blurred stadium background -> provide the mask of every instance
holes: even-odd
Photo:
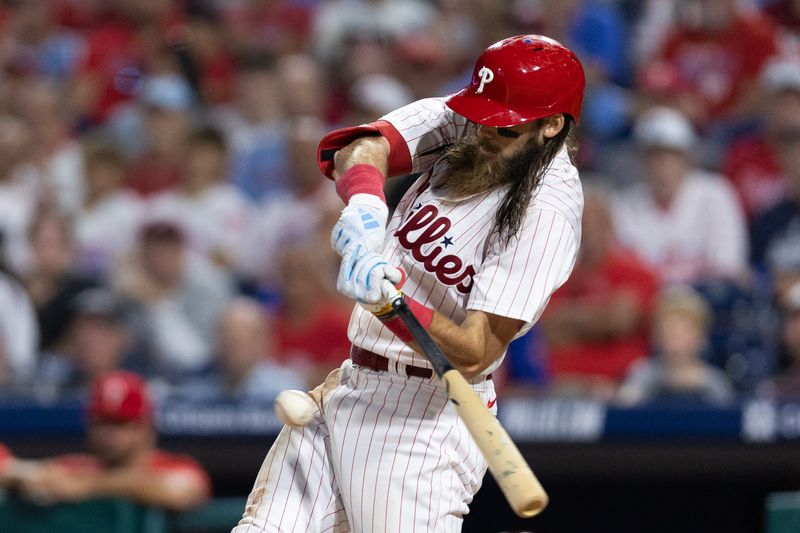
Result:
[[[0,501],[0,531],[149,531],[228,531],[238,517],[264,455],[280,427],[272,412],[271,401],[281,389],[312,387],[349,354],[346,326],[352,305],[335,294],[336,259],[327,235],[342,205],[316,167],[316,143],[324,133],[337,127],[368,122],[415,99],[448,94],[468,83],[474,58],[488,45],[508,35],[541,32],[576,50],[588,74],[578,161],[587,196],[582,253],[572,279],[557,293],[537,326],[511,347],[500,377],[500,417],[550,492],[551,507],[532,522],[517,521],[489,477],[465,522],[464,531],[800,533],[800,397],[800,1],[781,0],[2,0],[0,9],[0,441],[20,460],[48,458],[84,450],[86,390],[92,379],[111,370],[126,369],[143,375],[154,399],[160,448],[194,457],[211,475],[213,501],[207,506],[175,515],[117,500],[42,508],[9,490]],[[395,203],[414,176],[390,179],[387,196]]]

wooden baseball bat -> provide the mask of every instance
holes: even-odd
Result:
[[[430,361],[440,379],[446,384],[448,396],[453,403],[488,464],[489,469],[515,513],[522,518],[532,517],[540,513],[548,504],[548,497],[539,481],[505,430],[459,371],[455,369],[438,346],[409,309],[401,294],[392,286],[393,294],[390,299],[393,307],[408,328],[425,355]]]

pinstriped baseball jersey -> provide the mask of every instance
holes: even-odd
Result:
[[[303,428],[284,428],[265,459],[235,533],[277,532],[392,533],[460,532],[463,517],[482,482],[487,464],[447,395],[446,387],[434,376],[427,379],[402,375],[402,366],[391,365],[387,373],[358,366],[347,360],[342,364],[337,385],[332,387],[311,422]],[[573,266],[580,238],[580,220],[583,202],[580,182],[565,149],[558,153],[528,209],[521,233],[506,247],[490,231],[504,188],[456,200],[446,198],[439,187],[446,167],[442,151],[474,125],[449,110],[442,99],[426,99],[396,111],[375,124],[333,133],[321,143],[321,167],[329,174],[331,153],[359,135],[383,134],[390,142],[389,173],[423,172],[421,176],[404,197],[388,225],[383,254],[392,264],[404,267],[409,276],[403,290],[418,301],[461,323],[471,309],[523,320],[528,328],[539,316],[553,291],[566,280]],[[356,346],[414,366],[430,366],[424,358],[417,356],[368,313],[356,306],[349,327],[350,338]],[[477,380],[471,387],[494,413],[497,408],[493,381]]]
[[[577,171],[570,161],[565,146],[557,155],[534,196],[519,234],[507,245],[503,245],[496,233],[492,234],[494,217],[508,187],[503,187],[457,200],[448,199],[439,186],[448,163],[442,158],[443,150],[473,126],[446,106],[442,97],[417,101],[382,118],[382,132],[388,139],[393,152],[408,151],[411,171],[423,173],[401,201],[388,225],[383,254],[390,264],[402,267],[409,274],[403,290],[409,296],[458,323],[465,319],[470,309],[522,320],[526,324],[520,336],[538,319],[553,292],[566,281],[574,265],[580,241],[583,194]],[[426,358],[417,354],[387,329],[370,313],[356,306],[352,315],[348,334],[353,344],[400,362],[417,366],[430,366]],[[503,362],[501,357],[485,373],[492,371]]]

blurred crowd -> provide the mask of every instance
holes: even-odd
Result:
[[[121,369],[140,373],[160,393],[198,400],[267,400],[283,389],[312,387],[349,355],[347,325],[353,304],[335,294],[336,258],[328,234],[343,204],[316,166],[316,142],[333,128],[369,122],[416,99],[449,94],[467,84],[475,57],[488,45],[510,35],[540,32],[574,49],[586,68],[588,85],[579,135],[579,164],[586,194],[582,248],[573,276],[554,296],[536,328],[513,344],[498,385],[510,392],[590,397],[631,405],[648,401],[726,404],[745,394],[800,398],[800,1],[786,0],[128,0],[4,0],[0,10],[0,393],[50,401],[83,393],[96,377]],[[414,176],[389,179],[386,196],[395,203]]]

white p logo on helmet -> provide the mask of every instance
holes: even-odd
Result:
[[[493,71],[486,67],[482,67],[479,71],[478,74],[480,78],[480,83],[476,91],[477,94],[483,93],[484,85],[493,81],[494,75]]]

